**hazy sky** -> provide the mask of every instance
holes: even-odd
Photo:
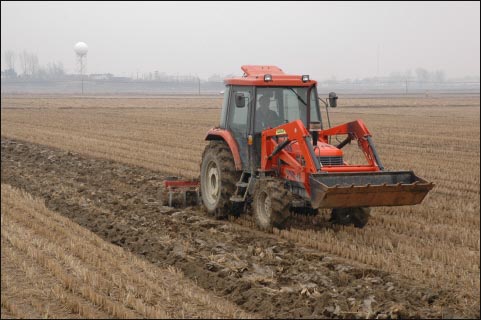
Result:
[[[1,32],[2,70],[4,66],[4,52],[9,49],[18,52],[25,50],[38,54],[41,66],[53,61],[62,61],[68,72],[75,72],[76,65],[73,47],[76,42],[83,41],[89,45],[87,73],[111,73],[128,76],[156,70],[172,74],[197,74],[204,78],[214,73],[226,74],[230,73],[241,74],[240,66],[244,64],[274,64],[291,73],[312,75],[321,80],[334,76],[340,79],[373,76],[378,72],[377,61],[379,51],[379,75],[421,67],[431,70],[443,69],[449,77],[480,76],[480,2],[400,3],[336,3],[290,2],[244,3],[108,2],[65,3],[59,2],[9,2],[1,1]]]

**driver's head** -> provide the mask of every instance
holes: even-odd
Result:
[[[268,96],[264,95],[263,96],[259,98],[259,102],[260,108],[263,108],[264,109],[268,107],[270,103],[270,98]]]

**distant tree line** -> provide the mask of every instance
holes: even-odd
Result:
[[[2,72],[2,79],[49,80],[74,80],[79,78],[79,74],[67,74],[62,63],[63,62],[50,62],[45,65],[40,65],[37,54],[24,50],[20,54],[8,49],[4,53],[5,68]],[[403,72],[392,72],[388,76],[378,77],[350,78],[339,80],[334,76],[326,80],[322,80],[318,79],[319,83],[327,85],[346,84],[375,85],[379,84],[400,83],[414,82],[423,83],[445,83],[455,81],[475,81],[479,82],[479,76],[473,77],[466,77],[462,79],[447,79],[444,70],[435,70],[431,71],[420,67],[413,70],[407,70]],[[91,74],[86,77],[91,80],[116,81],[132,81],[147,82],[154,81],[170,83],[194,83],[199,86],[202,83],[217,83],[221,84],[225,78],[234,77],[234,74],[221,75],[216,73],[211,75],[205,79],[201,79],[196,75],[188,74],[190,75],[169,74],[156,70],[152,72],[148,72],[132,74],[128,77],[115,77],[112,73],[98,74]]]
[[[389,75],[389,79],[395,81],[409,80],[413,80],[421,82],[446,82],[446,76],[444,70],[438,70],[430,71],[423,68],[416,68],[413,73],[413,70],[408,70],[403,73],[397,72],[393,72]]]
[[[40,65],[38,57],[35,53],[32,53],[25,50],[20,53],[17,53],[11,50],[7,50],[4,54],[5,63],[6,69],[2,73],[5,78],[16,78],[39,79],[56,79],[65,76],[65,71],[62,62],[51,62],[44,66]]]

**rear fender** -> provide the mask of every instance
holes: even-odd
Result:
[[[226,142],[230,149],[234,159],[235,167],[238,171],[242,170],[242,164],[238,147],[237,143],[231,133],[227,130],[219,128],[214,128],[209,130],[205,138],[206,141],[217,140],[222,140]]]

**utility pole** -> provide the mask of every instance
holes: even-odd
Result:
[[[81,57],[80,61],[81,67],[80,66],[81,70],[81,83],[82,93],[82,97],[84,94],[84,84],[83,69],[83,60]]]
[[[79,42],[74,46],[74,50],[77,56],[78,62],[79,60],[80,68],[81,83],[82,97],[84,93],[84,63],[83,59],[87,57],[86,56],[88,51],[88,46],[83,42]]]
[[[405,93],[407,96],[408,92],[408,79],[406,79],[405,82]]]
[[[198,81],[198,94],[200,97],[201,92],[200,94],[200,85],[201,81],[200,83],[200,77],[197,77]]]

